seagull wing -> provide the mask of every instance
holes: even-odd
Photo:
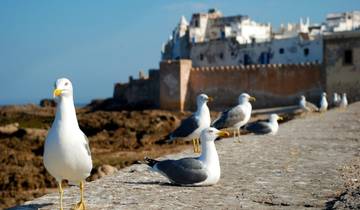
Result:
[[[219,117],[212,123],[212,126],[218,129],[228,128],[245,119],[245,113],[241,106],[236,106],[221,113]]]
[[[271,132],[271,129],[269,125],[266,121],[260,121],[252,123],[251,123],[246,126],[245,127],[246,130],[253,133],[258,134],[266,134]]]
[[[173,182],[179,184],[193,184],[201,182],[206,180],[207,176],[207,172],[205,167],[203,163],[199,160],[194,158],[182,158],[184,159],[174,160],[166,160],[158,162],[155,166],[161,173],[165,175]]]
[[[194,114],[189,117],[183,120],[178,128],[170,134],[170,137],[173,138],[182,138],[186,137],[195,131],[199,126],[198,120],[195,116]]]

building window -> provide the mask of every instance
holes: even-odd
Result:
[[[304,55],[307,56],[308,56],[310,52],[308,48],[305,48],[304,51]]]
[[[343,64],[346,65],[352,65],[353,63],[353,53],[351,49],[347,49],[349,50],[345,50],[344,53]]]
[[[221,52],[219,55],[220,59],[223,59],[224,58],[224,54]]]
[[[204,59],[204,55],[202,54],[200,54],[200,60],[202,61]]]
[[[284,48],[280,48],[279,50],[279,54],[284,54]]]
[[[199,23],[198,20],[195,20],[195,27],[199,27]]]

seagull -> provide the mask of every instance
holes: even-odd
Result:
[[[188,186],[195,186],[214,185],[219,181],[220,177],[220,165],[219,160],[214,141],[218,137],[227,137],[230,135],[225,131],[220,131],[215,128],[210,127],[204,129],[201,133],[200,137],[202,149],[201,148],[202,152],[200,156],[196,158],[186,158],[175,160],[167,160],[159,161],[149,158],[145,158],[146,163],[155,171],[158,172],[169,179],[173,184]]]
[[[268,121],[259,121],[251,123],[247,125],[246,125],[244,129],[250,132],[257,134],[266,134],[275,135],[278,131],[279,127],[278,122],[278,120],[282,120],[284,119],[280,116],[276,114],[271,114]]]
[[[320,112],[324,112],[327,111],[328,105],[327,99],[326,96],[327,94],[324,92],[323,91],[320,103],[320,107],[319,110]]]
[[[207,96],[206,94],[201,94],[197,96],[197,111],[194,113],[189,117],[183,120],[178,128],[171,133],[170,134],[170,142],[175,140],[176,139],[180,138],[184,140],[192,140],[193,142],[194,151],[195,153],[199,153],[200,152],[199,143],[198,139],[202,130],[209,127],[211,122],[210,113],[207,103],[208,101],[212,101],[212,98]]]
[[[317,106],[311,103],[306,101],[306,99],[304,95],[302,95],[300,101],[299,100],[299,105],[302,110],[306,112],[313,112],[318,111],[318,108],[316,107]]]
[[[84,133],[80,130],[76,115],[73,98],[73,89],[71,81],[65,78],[61,78],[56,81],[53,96],[57,103],[56,113],[55,118],[45,141],[44,152],[44,165],[48,172],[55,178],[58,183],[60,198],[60,209],[63,209],[62,199],[63,197],[63,191],[61,183],[63,179],[67,180],[71,183],[79,183],[80,187],[81,197],[80,201],[74,208],[80,210],[85,210],[85,205],[83,196],[84,182],[85,178],[89,176],[92,168],[92,160],[88,140]]]
[[[339,106],[342,108],[346,108],[348,104],[346,93],[343,93],[341,99]]]
[[[240,135],[240,127],[244,126],[249,120],[251,116],[252,106],[250,102],[248,101],[256,101],[255,97],[253,97],[246,93],[242,93],[238,98],[238,105],[222,112],[220,114],[216,120],[212,123],[212,127],[214,127],[218,129],[231,128],[235,129],[233,134],[235,138],[236,132],[237,131],[239,137]]]
[[[338,107],[340,104],[341,99],[338,93],[334,92],[333,95],[333,106]]]

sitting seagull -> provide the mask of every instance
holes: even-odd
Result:
[[[333,95],[333,105],[334,107],[338,107],[340,104],[341,99],[338,93],[334,92]]]
[[[158,161],[153,159],[145,158],[145,160],[150,167],[161,174],[168,178],[171,182],[175,184],[189,186],[212,185],[216,184],[220,178],[220,165],[219,160],[214,141],[218,137],[226,137],[230,134],[224,131],[220,131],[215,128],[210,127],[205,129],[201,132],[200,141],[201,139],[202,152],[199,158],[186,158],[175,160],[168,160]]]
[[[73,88],[70,80],[63,78],[57,80],[55,84],[54,97],[57,103],[56,113],[54,121],[49,131],[45,141],[44,152],[44,163],[45,167],[50,174],[55,177],[58,184],[60,196],[60,209],[63,209],[62,201],[63,195],[63,191],[61,183],[63,179],[67,180],[72,183],[79,183],[80,185],[81,196],[80,201],[74,208],[84,210],[85,206],[83,195],[84,182],[85,178],[89,176],[92,169],[92,160],[88,140],[84,133],[80,129],[77,120],[73,97]]]
[[[299,105],[302,110],[306,112],[317,112],[318,110],[318,108],[316,107],[317,106],[311,103],[306,101],[306,99],[304,95],[302,95],[300,101],[299,100]]]
[[[320,112],[324,112],[327,111],[328,105],[327,99],[326,96],[327,94],[324,92],[323,91],[320,103],[320,107],[319,110]]]
[[[259,121],[251,123],[247,125],[246,125],[244,129],[255,134],[259,134],[258,135],[262,134],[266,134],[275,135],[278,131],[279,128],[278,121],[284,119],[276,114],[271,114],[268,121]]]
[[[210,126],[211,120],[210,116],[210,112],[208,106],[207,107],[207,102],[212,100],[212,98],[207,96],[206,94],[201,94],[197,96],[197,111],[187,118],[182,121],[179,127],[170,134],[170,141],[180,138],[187,141],[188,140],[192,140],[193,142],[194,150],[195,154],[200,152],[199,143],[198,139],[199,139],[201,131],[205,128],[211,127]]]
[[[248,101],[251,100],[255,101],[255,98],[246,93],[242,93],[238,98],[238,105],[222,112],[220,114],[218,118],[212,123],[212,127],[214,127],[218,129],[230,128],[235,129],[233,134],[235,138],[236,132],[237,131],[239,137],[240,135],[240,127],[244,126],[249,120],[251,116],[252,108],[252,104]]]
[[[343,93],[341,99],[339,106],[342,108],[346,108],[348,104],[346,93]]]

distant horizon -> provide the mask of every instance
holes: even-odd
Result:
[[[360,10],[360,0],[335,0],[325,3],[321,0],[306,0],[299,2],[295,2],[283,0],[256,0],[249,2],[234,0],[223,2],[213,0],[201,1],[172,1],[158,0],[149,5],[148,2],[143,0],[129,2],[110,0],[100,3],[91,0],[65,1],[56,0],[52,1],[41,0],[37,1],[3,0],[0,4],[0,50],[0,105],[38,103],[45,98],[51,98],[54,81],[60,77],[68,77],[74,85],[74,98],[76,104],[88,104],[92,100],[112,97],[114,84],[118,82],[127,82],[130,75],[137,77],[139,71],[143,70],[146,75],[149,69],[157,68],[161,58],[161,45],[168,40],[169,36],[178,23],[183,14],[189,22],[193,13],[206,12],[212,8],[219,9],[225,16],[240,15],[246,15],[257,22],[264,23],[270,23],[274,28],[279,27],[281,23],[298,23],[299,19],[309,17],[312,24],[324,22],[327,14],[332,13]]]

